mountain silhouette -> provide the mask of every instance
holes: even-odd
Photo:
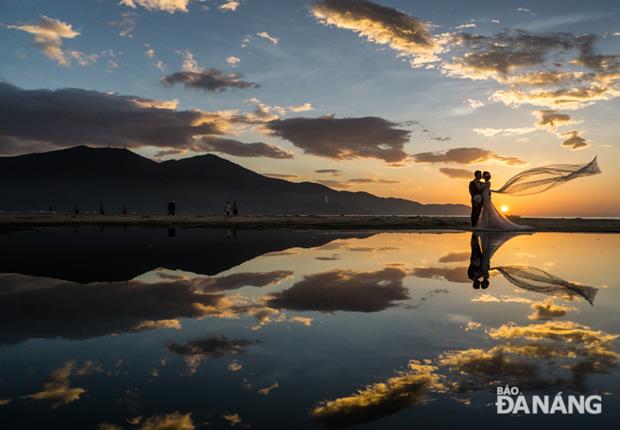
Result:
[[[427,205],[399,198],[383,198],[364,192],[337,191],[320,184],[308,182],[296,183],[264,176],[234,163],[211,154],[182,159],[159,162],[143,157],[126,149],[79,146],[68,149],[0,158],[0,211],[33,211],[53,209],[57,211],[70,211],[76,203],[82,211],[96,211],[102,203],[108,213],[119,213],[124,205],[132,212],[164,213],[167,201],[176,200],[178,213],[222,213],[225,201],[237,200],[242,213],[265,213],[356,214],[459,215],[469,213],[466,205],[444,204]]]

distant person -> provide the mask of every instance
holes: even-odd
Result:
[[[226,218],[227,217],[229,217],[232,213],[232,206],[230,202],[228,201],[226,201],[224,210]]]
[[[75,215],[79,215],[80,211],[77,203],[75,203],[74,206],[73,210],[74,214]]]
[[[105,214],[104,207],[102,203],[100,203],[99,212],[100,215],[104,215]]]
[[[122,209],[122,213],[123,215],[127,215],[128,214],[128,210],[126,206],[127,205],[123,205]]]
[[[238,216],[239,214],[237,203],[237,201],[234,201],[232,207],[232,212],[233,216]]]
[[[176,212],[176,201],[173,200],[168,203],[168,215],[174,216]]]

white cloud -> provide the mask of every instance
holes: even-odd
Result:
[[[119,4],[121,4],[135,9],[137,6],[141,6],[148,10],[155,11],[164,11],[170,13],[174,13],[178,11],[183,12],[188,12],[188,6],[191,0],[120,0]]]
[[[484,106],[485,105],[482,101],[475,99],[468,98],[466,101],[467,104],[473,109],[477,109]]]
[[[232,56],[230,56],[226,58],[226,61],[230,66],[235,67],[240,63],[240,59],[238,57]]]
[[[232,0],[228,0],[217,8],[222,12],[235,11],[236,11],[239,6],[240,6],[240,2]]]
[[[266,39],[274,45],[279,43],[279,38],[277,37],[272,36],[268,33],[264,31],[260,32],[258,32],[257,35],[258,36],[262,38]]]
[[[39,47],[46,56],[51,59],[56,61],[60,66],[69,66],[69,62],[65,55],[65,53],[62,49],[63,39],[73,39],[81,34],[73,30],[71,24],[66,23],[59,20],[42,15],[39,19],[38,23],[19,25],[9,25],[8,28],[19,30],[32,34],[34,37],[34,44]]]
[[[527,134],[538,130],[534,127],[521,127],[519,128],[474,128],[473,131],[479,135],[486,137],[509,136],[517,136]]]

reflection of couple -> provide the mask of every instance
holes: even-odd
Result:
[[[489,287],[490,271],[494,270],[501,275],[509,282],[519,288],[529,291],[554,296],[559,296],[570,299],[573,297],[580,296],[592,304],[599,289],[589,286],[567,281],[536,267],[517,265],[491,267],[491,259],[503,244],[515,236],[529,233],[499,232],[484,232],[482,233],[472,233],[470,243],[471,250],[470,259],[470,264],[467,271],[468,278],[472,280],[474,289],[485,289]]]
[[[502,214],[493,204],[491,197],[492,193],[508,194],[518,196],[536,194],[577,178],[601,173],[595,157],[591,162],[581,165],[550,165],[531,169],[521,172],[510,179],[499,189],[491,190],[491,175],[488,171],[483,172],[476,170],[474,179],[469,183],[469,190],[472,205],[471,220],[472,227],[477,230],[506,231],[513,231],[528,230],[532,227],[515,224]]]

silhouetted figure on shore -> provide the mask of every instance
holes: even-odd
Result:
[[[474,174],[474,178],[469,184],[469,191],[471,198],[471,203],[472,207],[471,214],[471,223],[472,227],[475,227],[477,223],[483,208],[482,194],[482,190],[483,186],[481,181],[482,177],[482,171],[476,170]]]
[[[104,207],[102,203],[100,203],[99,212],[100,215],[104,215],[105,214]]]
[[[75,203],[74,206],[73,211],[74,215],[79,215],[80,211],[77,203]]]
[[[122,209],[122,213],[123,215],[127,215],[128,214],[128,210],[126,206],[127,205],[123,205]]]
[[[237,203],[237,201],[234,201],[232,207],[232,215],[234,216],[238,216],[239,214]]]
[[[176,201],[173,200],[168,203],[168,215],[174,216],[176,212]]]
[[[231,216],[232,212],[232,207],[230,202],[228,201],[226,201],[225,208],[224,207],[225,216],[227,217]]]

